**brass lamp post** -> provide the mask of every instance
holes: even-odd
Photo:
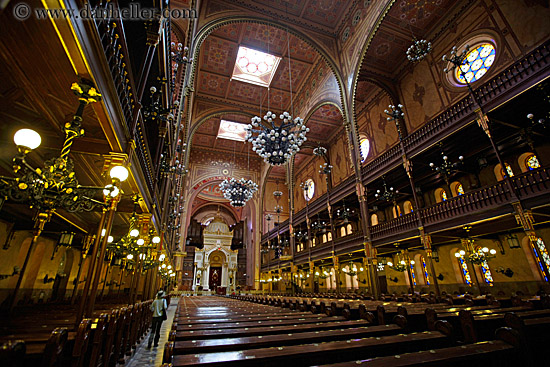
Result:
[[[14,136],[14,141],[17,146],[18,152],[13,161],[13,171],[17,177],[10,177],[0,176],[0,196],[15,202],[24,203],[37,210],[35,219],[34,233],[14,291],[12,295],[9,309],[11,314],[16,303],[18,294],[35,244],[46,224],[57,209],[63,209],[70,212],[91,211],[97,206],[107,205],[102,201],[93,198],[99,191],[106,191],[109,195],[119,190],[115,182],[109,187],[92,187],[80,185],[75,177],[74,166],[69,155],[74,139],[85,135],[82,126],[82,114],[87,104],[100,101],[101,96],[94,87],[83,83],[74,83],[71,88],[78,97],[79,101],[79,106],[71,121],[64,124],[65,139],[59,157],[47,160],[41,168],[34,168],[26,160],[27,154],[40,146],[41,138],[38,133],[30,129],[20,129]]]

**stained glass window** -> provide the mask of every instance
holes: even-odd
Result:
[[[466,56],[461,67],[456,69],[456,79],[462,84],[466,84],[466,80],[470,83],[474,82],[484,76],[492,65],[495,59],[496,52],[495,51],[495,47],[491,44],[485,43],[474,47]]]
[[[447,199],[447,195],[445,191],[443,189],[441,192],[441,199],[442,201],[446,201]]]
[[[550,257],[547,250],[542,238],[537,238],[536,242],[530,241],[536,260],[542,275],[547,282],[548,278],[544,270],[543,261],[547,269],[550,269]]]
[[[313,197],[315,190],[315,185],[312,179],[309,179],[305,181],[305,183],[307,188],[308,189],[304,190],[304,196],[307,201],[311,200],[312,196]]]
[[[370,150],[370,142],[368,138],[364,137],[363,136],[360,140],[360,146],[361,162],[364,162],[366,159]]]
[[[456,259],[458,259],[461,270],[462,275],[464,282],[470,286],[472,286],[471,276],[470,276],[468,268],[463,256],[461,256]]]
[[[492,274],[488,265],[487,261],[483,261],[480,265],[482,272],[484,280],[489,286],[493,286],[494,280],[493,282]],[[484,254],[481,247],[479,247],[475,250],[479,253],[480,256],[484,256]]]
[[[458,184],[456,188],[458,196],[459,195],[464,195],[464,190],[462,184]]]
[[[503,177],[506,177],[508,174],[508,177],[513,177],[514,175],[513,171],[511,167],[508,163],[504,163],[506,168],[506,172],[502,169],[501,168],[501,173]]]
[[[420,259],[421,260],[422,268],[426,284],[426,285],[430,285],[429,273],[428,275],[428,273],[426,264],[425,259],[422,255]]]
[[[414,269],[414,263],[411,262],[410,265],[411,277],[413,282],[413,286],[414,284],[416,287],[417,282],[416,281],[416,277]]]
[[[526,159],[525,163],[529,170],[533,170],[539,168],[540,166],[540,164],[536,155],[533,154],[529,156]]]
[[[232,76],[233,79],[266,87],[269,87],[281,58],[259,51],[240,46],[237,57]]]

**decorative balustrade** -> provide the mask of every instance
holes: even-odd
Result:
[[[450,220],[479,211],[491,209],[509,203],[511,196],[504,182],[500,182],[495,185],[479,189],[450,199],[431,207],[419,210],[425,227],[435,224]]]
[[[486,110],[490,110],[504,102],[515,94],[525,90],[547,77],[550,66],[550,41],[548,41],[473,91],[476,97]],[[474,120],[476,106],[470,96],[466,94],[464,98],[426,124],[403,139],[403,143],[408,156],[412,157],[426,149],[433,144],[456,131]],[[380,175],[401,163],[401,149],[396,145],[372,161],[362,167],[362,178],[364,183],[371,182]]]
[[[136,147],[136,155],[143,171],[148,189],[153,195],[154,189],[155,175],[146,136],[146,132],[144,128],[141,116],[135,116],[139,111],[135,109],[135,94],[136,89],[133,77],[123,24],[122,20],[117,17],[112,18],[104,17],[99,17],[94,20],[99,37],[116,92],[124,120],[123,122],[127,131],[131,134],[135,131]],[[117,8],[118,4],[107,1],[105,2],[100,2],[92,11],[98,12],[102,14],[107,14],[108,6]]]
[[[390,221],[382,223],[376,225],[371,227],[371,236],[373,240],[375,239],[387,237],[398,234],[413,230],[418,228],[418,223],[417,219],[416,214],[410,213],[398,217]]]
[[[97,17],[99,18],[94,18],[97,29],[116,90],[127,128],[130,130],[134,115],[134,92],[136,89],[134,83],[133,78],[123,25],[120,18]],[[108,14],[107,9],[107,5],[117,7],[117,3],[105,2],[97,5],[93,11],[103,14]]]

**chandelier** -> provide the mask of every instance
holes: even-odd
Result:
[[[444,178],[448,185],[449,178],[452,174],[456,172],[463,163],[464,157],[459,155],[458,162],[452,163],[450,162],[448,157],[443,150],[443,146],[441,143],[440,146],[441,153],[442,159],[442,163],[437,166],[432,162],[428,164],[432,169],[434,171],[441,174]]]
[[[431,53],[432,47],[431,43],[423,39],[418,40],[413,37],[413,44],[409,47],[407,51],[406,50],[407,59],[412,62],[418,62],[425,58],[430,51]]]
[[[247,201],[251,199],[258,188],[257,184],[251,180],[247,180],[243,178],[237,181],[234,177],[230,179],[225,179],[219,186],[223,194],[225,199],[228,199],[233,207],[243,207]]]
[[[298,117],[293,120],[291,115],[286,111],[278,117],[283,121],[279,127],[274,122],[278,116],[269,110],[263,119],[266,123],[262,123],[262,119],[257,116],[251,119],[251,123],[245,127],[246,133],[246,140],[252,143],[254,151],[268,163],[272,165],[281,165],[287,162],[287,160],[300,150],[300,146],[307,140],[306,133],[310,131],[305,125],[303,119]]]
[[[387,188],[387,185],[385,180],[382,176],[383,181],[383,185],[384,191],[382,192],[378,189],[375,195],[375,198],[385,200],[389,202],[395,201],[396,194],[398,193],[398,190],[394,190],[394,188],[393,187]]]
[[[85,135],[82,126],[82,116],[84,109],[87,105],[101,100],[101,95],[94,87],[84,83],[73,83],[71,89],[79,98],[79,106],[71,121],[64,124],[65,140],[59,156],[45,161],[43,167],[36,168],[31,166],[26,159],[28,154],[39,146],[41,142],[41,136],[32,129],[20,129],[14,136],[14,141],[17,146],[18,153],[13,159],[13,171],[19,177],[10,177],[0,176],[0,196],[16,202],[26,203],[40,212],[52,211],[61,208],[70,212],[91,211],[97,206],[107,206],[105,202],[94,198],[98,193],[103,192],[104,196],[115,198],[120,192],[119,183],[128,177],[128,170],[122,166],[114,166],[110,173],[113,183],[103,187],[83,186],[79,184],[75,174],[73,161],[69,156],[74,139]]]
[[[387,266],[398,272],[403,272],[407,269],[406,264],[407,263],[403,260],[402,260],[398,263],[394,264],[390,261],[387,262]],[[414,261],[411,260],[411,264],[414,265]]]
[[[471,263],[476,265],[480,265],[484,264],[489,260],[496,256],[496,250],[485,247],[474,250],[474,241],[471,239],[467,239],[466,251],[460,250],[453,255],[458,258],[464,258]]]

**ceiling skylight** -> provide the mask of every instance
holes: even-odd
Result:
[[[276,56],[242,46],[240,45],[232,76],[233,79],[258,85],[266,87],[269,87],[281,58]]]
[[[246,124],[239,123],[231,121],[223,120],[222,118],[219,128],[217,138],[221,138],[230,140],[234,140],[244,142],[246,134],[245,128]]]

